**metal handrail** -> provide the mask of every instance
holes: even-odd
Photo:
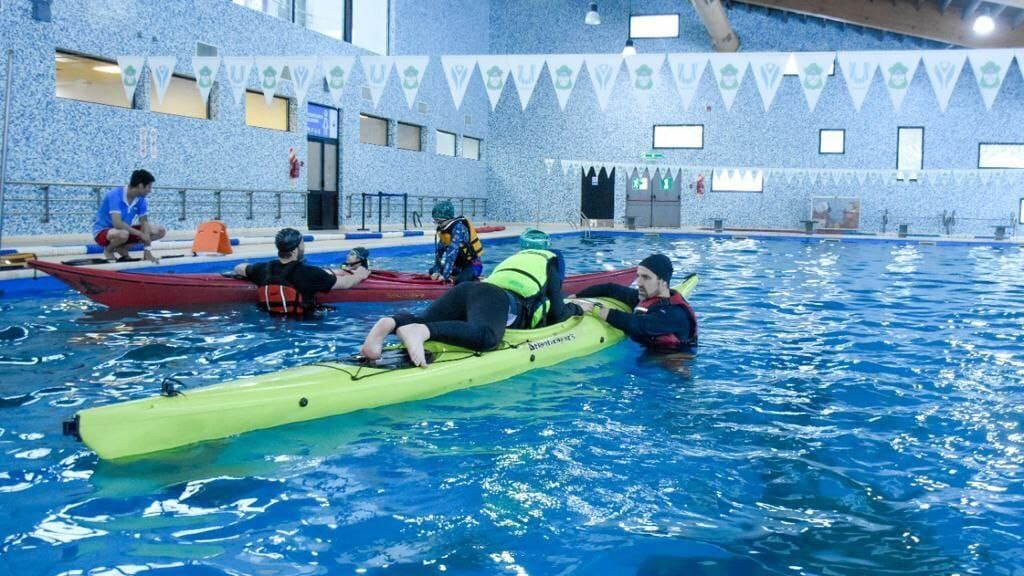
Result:
[[[592,229],[590,224],[590,220],[581,209],[571,209],[570,211],[568,223],[573,231],[582,230],[584,239],[590,239]]]
[[[424,215],[429,213],[434,203],[443,200],[447,200],[459,205],[460,213],[471,218],[478,216],[487,217],[488,197],[463,197],[407,194],[408,208],[414,213]],[[345,201],[345,220],[350,220],[357,214],[361,214],[363,210],[362,206],[365,193],[347,193]],[[401,196],[401,195],[386,196],[379,208],[384,211],[384,219],[391,217],[391,198]],[[375,217],[374,208],[374,203],[367,203],[366,208],[366,216],[371,219]],[[376,194],[369,194],[376,199]]]

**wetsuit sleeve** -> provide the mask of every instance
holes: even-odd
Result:
[[[450,243],[445,249],[441,261],[441,267],[440,272],[443,278],[447,280],[451,277],[453,267],[458,257],[460,250],[464,243],[468,242],[468,228],[460,222],[452,226],[452,238]]]
[[[259,264],[251,265],[247,265],[245,269],[245,275],[248,280],[259,285],[265,279],[267,266],[264,262]]]
[[[327,292],[332,289],[336,280],[336,276],[332,273],[319,267],[313,266],[305,266],[304,274],[304,279],[307,287],[313,292]]]
[[[559,263],[560,256],[549,260],[547,268],[547,283],[545,287],[545,295],[550,303],[550,307],[546,317],[546,325],[551,325],[565,320],[573,316],[582,315],[583,311],[578,305],[571,303],[566,303],[562,295],[562,284],[561,267]]]
[[[628,313],[617,310],[609,310],[607,320],[610,325],[621,330],[631,337],[654,337],[667,334],[678,333],[688,334],[690,330],[690,319],[684,310],[677,306],[663,306],[655,309],[651,312],[644,314]]]
[[[605,297],[613,298],[625,304],[632,309],[639,304],[639,294],[637,290],[611,283],[605,284],[600,284],[586,288],[575,295],[578,297],[584,298]]]

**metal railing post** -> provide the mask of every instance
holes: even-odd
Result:
[[[303,209],[301,219],[308,220],[309,200],[309,193],[303,193]]]
[[[178,190],[179,196],[180,211],[178,221],[185,221],[187,217],[187,210],[186,203],[187,189],[182,189]]]
[[[378,198],[378,204],[377,208],[378,216],[378,232],[382,232],[382,215],[383,217],[382,207],[383,193],[379,190],[377,194]]]
[[[247,192],[247,200],[248,204],[247,211],[247,215],[246,220],[253,220],[254,215],[253,212],[253,207],[254,193],[250,191],[251,192]]]
[[[366,231],[366,193],[360,193],[361,211],[361,225],[359,229],[361,231]]]
[[[222,220],[222,194],[220,190],[217,190],[214,192],[216,204],[216,220]]]
[[[408,194],[404,192],[403,197],[403,231],[408,229]]]
[[[282,193],[277,191],[276,196],[276,211],[275,220],[280,220],[282,217]]]
[[[43,194],[43,215],[41,219],[41,223],[50,223],[50,195],[49,193],[50,189],[50,185],[45,185],[40,188]]]
[[[92,190],[93,190],[94,198],[97,210],[99,210],[100,206],[102,202],[102,192],[100,187],[93,187]]]

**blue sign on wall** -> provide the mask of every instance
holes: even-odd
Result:
[[[338,110],[336,109],[309,103],[307,105],[307,128],[308,136],[333,139],[338,139]]]

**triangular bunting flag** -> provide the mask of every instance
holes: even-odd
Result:
[[[873,81],[878,65],[880,52],[839,52],[838,57],[838,62],[842,70],[845,81],[856,111],[860,110]]]
[[[287,61],[284,57],[256,56],[255,62],[259,84],[268,106],[272,104],[274,96],[278,88],[281,79],[281,75],[286,65]]]
[[[508,58],[503,55],[483,55],[478,57],[478,63],[485,88],[491,107],[494,112],[508,78],[510,71]]]
[[[442,56],[441,60],[444,71],[456,109],[460,108],[477,61],[477,56],[471,55],[465,56]]]
[[[921,52],[924,66],[929,77],[941,111],[945,113],[966,60],[967,54],[964,50],[933,50]]]
[[[785,67],[789,57],[789,53],[757,53],[749,55],[749,64],[762,100],[764,111],[768,111],[772,103],[784,77]]]
[[[192,69],[196,79],[196,85],[199,91],[204,104],[208,102],[210,92],[219,72],[221,60],[219,56],[192,56]]]
[[[171,81],[177,59],[173,56],[148,56],[147,61],[154,84],[157,103],[161,104]]]
[[[592,54],[584,56],[589,76],[601,110],[606,109],[611,92],[615,86],[621,66],[622,58],[621,54]]]
[[[547,59],[547,66],[560,108],[564,112],[570,95],[575,87],[578,75],[583,62],[583,55],[549,55]]]
[[[321,56],[321,66],[331,99],[336,105],[340,106],[342,100],[344,89],[348,81],[354,60],[354,56],[332,56]]]
[[[288,58],[287,63],[295,97],[299,106],[305,101],[308,91],[315,77],[317,62],[317,56],[300,56]]]
[[[879,66],[893,105],[896,111],[900,111],[904,99],[908,91],[920,62],[920,53],[909,51],[903,52],[884,52],[880,54]]]
[[[869,173],[865,170],[856,170],[855,174],[858,184],[864,185],[866,181]]]
[[[549,158],[545,158],[544,161],[545,164],[547,169],[547,173],[550,174],[554,163],[554,159]]]
[[[510,73],[515,83],[522,110],[525,111],[540,78],[545,61],[545,55],[523,55],[521,56],[509,56]]]
[[[662,52],[654,54],[647,54],[635,55],[624,59],[630,75],[630,82],[635,94],[649,94],[653,92],[661,76],[660,72],[665,60],[665,56]]]
[[[698,90],[700,81],[708,61],[708,54],[668,54],[668,60],[672,75],[682,102],[684,111],[688,110]]]
[[[253,65],[253,57],[249,56],[236,57],[232,56],[224,56],[223,63],[229,86],[231,87],[236,105],[241,105],[248,86],[250,76]]]
[[[835,57],[835,52],[796,52],[794,57],[798,67],[798,74],[810,111],[814,111],[821,94],[827,82],[829,70],[834,65]]]
[[[413,108],[418,91],[422,83],[425,70],[428,66],[429,60],[429,56],[397,56],[394,61],[399,76],[402,89],[409,109]]]
[[[987,184],[991,181],[992,177],[992,171],[984,169],[979,169],[977,172],[977,176],[979,180],[982,184]]]
[[[563,175],[567,175],[569,170],[571,166],[571,161],[567,160],[561,160],[560,162],[562,167]]]
[[[1014,54],[1013,50],[971,50],[968,57],[974,72],[976,82],[981,93],[986,110],[990,110],[1006,76]]]
[[[142,76],[142,71],[145,60],[144,56],[118,56],[117,61],[121,74],[121,84],[130,106],[133,101],[135,91]]]
[[[963,170],[953,170],[952,172],[954,180],[957,185],[963,184],[965,180],[967,175],[967,171]]]
[[[744,54],[713,54],[708,58],[727,111],[730,110],[742,83],[748,66],[748,60]]]
[[[390,56],[360,56],[360,61],[362,65],[364,73],[364,79],[370,91],[372,102],[375,109],[378,106],[380,99],[387,84],[394,64],[394,57]]]

